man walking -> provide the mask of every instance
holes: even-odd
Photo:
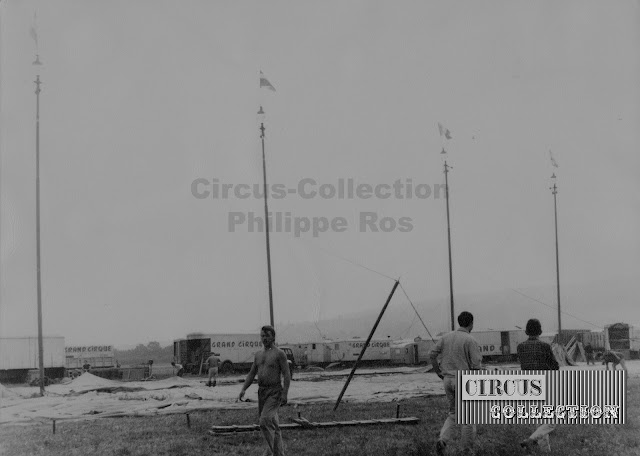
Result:
[[[220,361],[219,354],[213,352],[210,357],[206,361],[208,365],[208,373],[209,377],[208,381],[207,386],[211,387],[215,387],[217,383],[217,379]],[[212,381],[213,378],[213,383]]]
[[[443,455],[446,447],[452,438],[453,429],[456,424],[456,376],[458,370],[477,370],[481,369],[482,356],[477,342],[470,334],[473,328],[473,316],[470,312],[462,311],[458,317],[459,329],[443,336],[436,344],[430,353],[430,358],[434,371],[443,381],[449,407],[449,414],[440,432],[439,439],[436,443],[436,451],[437,455]],[[461,443],[464,450],[471,453],[474,448],[476,429],[475,425],[463,425],[461,431]],[[438,357],[442,358],[438,364]]]
[[[541,324],[538,319],[531,319],[527,322],[525,333],[529,336],[528,340],[521,343],[516,347],[522,370],[559,370],[559,365],[552,351],[551,346],[547,343],[539,340],[539,337],[542,333]],[[547,423],[543,423],[526,439],[521,442],[520,446],[524,449],[526,454],[531,454],[532,447],[536,444],[550,452],[549,434],[556,428],[555,424]]]
[[[261,330],[261,338],[264,350],[256,353],[254,361],[238,398],[241,402],[246,391],[252,383],[257,373],[258,376],[259,420],[260,427],[267,442],[269,456],[284,456],[284,450],[279,426],[278,411],[279,407],[286,404],[290,382],[290,374],[285,353],[274,345],[275,339],[275,329],[269,325],[264,325]],[[284,380],[284,388],[281,383],[281,376]]]

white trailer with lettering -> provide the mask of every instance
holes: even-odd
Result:
[[[335,348],[332,351],[332,362],[356,361],[365,345],[366,339],[358,338],[352,338],[333,342]],[[363,356],[361,361],[390,361],[391,355],[390,349],[392,340],[388,338],[384,339],[371,339]]]
[[[523,330],[498,330],[476,331],[475,330],[470,333],[478,342],[483,358],[496,359],[507,359],[514,358],[517,354],[517,345],[522,342],[528,339],[528,337]]]
[[[193,333],[187,335],[186,339],[179,339],[174,341],[174,359],[185,367],[186,372],[197,374],[206,372],[207,367],[204,363],[211,353],[217,353],[221,361],[220,372],[229,372],[235,369],[249,368],[253,362],[256,353],[262,349],[262,343],[259,333],[236,333],[214,334]]]
[[[80,346],[65,346],[66,369],[82,369],[85,364],[89,364],[93,368],[107,368],[115,366],[115,361],[113,349],[112,345],[84,345]]]

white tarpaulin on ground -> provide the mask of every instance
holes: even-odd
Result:
[[[0,424],[24,424],[37,423],[46,420],[84,420],[123,416],[148,416],[191,412],[198,410],[249,408],[257,408],[257,385],[253,384],[246,394],[247,402],[235,402],[241,388],[242,377],[220,378],[215,388],[205,387],[206,378],[182,378],[174,377],[164,380],[140,382],[123,382],[103,379],[86,373],[69,383],[48,386],[44,397],[32,397],[39,392],[37,387],[5,388],[10,394],[2,393],[0,404]],[[405,367],[392,370],[361,369],[353,378],[343,398],[343,402],[387,402],[416,397],[444,394],[442,382],[436,375],[426,372],[425,368],[409,368]],[[289,404],[335,403],[350,371],[326,372],[298,373],[289,390]],[[632,361],[627,363],[630,377],[640,377],[640,362]],[[500,369],[518,369],[515,365],[501,365]],[[566,369],[586,369],[585,364]],[[598,365],[587,367],[591,369],[604,369]]]
[[[246,393],[247,402],[235,402],[242,386],[239,379],[221,379],[215,388],[206,387],[201,379],[187,379],[175,377],[157,381],[135,382],[123,382],[103,379],[86,373],[71,382],[49,386],[44,397],[36,397],[39,388],[29,387],[12,388],[22,396],[3,399],[0,405],[0,424],[21,424],[35,423],[44,420],[82,420],[121,416],[135,416],[169,414],[211,409],[257,408],[257,385],[253,385]],[[359,371],[350,384],[343,398],[344,402],[364,402],[368,401],[383,402],[418,396],[444,394],[441,381],[435,375],[422,372],[418,369],[401,369],[392,374],[371,370]],[[344,385],[348,371],[298,374],[289,391],[289,401],[292,405],[335,401]]]

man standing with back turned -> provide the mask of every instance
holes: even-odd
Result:
[[[290,382],[290,376],[286,354],[274,345],[275,339],[275,329],[269,325],[264,325],[261,330],[261,338],[264,350],[255,354],[255,358],[250,371],[246,379],[238,399],[242,400],[246,391],[252,383],[257,373],[258,377],[259,419],[259,424],[269,448],[265,454],[272,456],[284,456],[284,450],[279,426],[278,411],[279,407],[286,404]],[[284,388],[281,384],[281,375],[284,380]]]
[[[477,370],[481,369],[482,356],[477,342],[470,334],[473,328],[473,316],[470,312],[462,311],[458,317],[459,329],[442,336],[430,353],[430,358],[434,371],[444,382],[444,387],[449,407],[449,414],[440,432],[439,439],[436,443],[436,453],[443,456],[445,449],[452,437],[453,429],[456,424],[456,376],[458,370]],[[476,430],[475,425],[463,425],[461,432],[461,443],[464,450],[469,454],[473,454]],[[438,358],[441,354],[441,361],[438,365]]]
[[[209,377],[208,381],[207,386],[211,387],[215,387],[217,383],[217,379],[220,361],[219,354],[212,352],[206,362],[208,366],[208,373]]]
[[[528,340],[521,343],[516,347],[522,370],[559,370],[559,365],[549,344],[538,339],[542,333],[541,324],[538,319],[529,319],[526,325],[525,333],[529,336]],[[520,443],[526,454],[531,454],[531,449],[536,443],[541,448],[550,451],[549,434],[556,428],[555,424],[548,423],[543,423],[526,439]]]

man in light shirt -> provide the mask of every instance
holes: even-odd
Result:
[[[211,387],[215,387],[217,383],[217,379],[220,361],[219,354],[213,352],[206,361],[208,368],[208,373],[209,377],[208,381],[207,386]]]
[[[480,370],[482,357],[478,343],[470,334],[473,328],[473,315],[469,312],[463,311],[458,317],[459,329],[443,336],[436,344],[430,353],[430,359],[435,373],[442,379],[449,406],[449,414],[440,432],[439,439],[436,443],[436,454],[443,455],[447,445],[453,437],[453,430],[456,424],[456,376],[458,370]],[[461,431],[461,443],[464,451],[473,454],[476,431],[475,425],[463,425]],[[441,362],[437,363],[440,356]]]

